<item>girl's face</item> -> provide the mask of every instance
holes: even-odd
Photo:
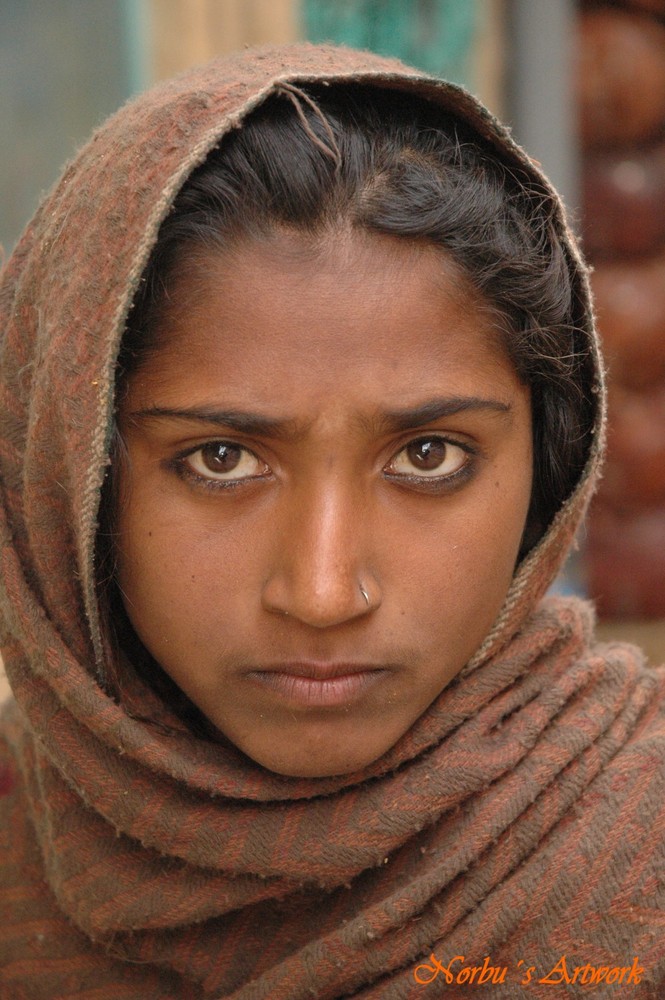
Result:
[[[506,356],[489,312],[442,251],[385,236],[345,232],[315,251],[304,235],[282,233],[263,243],[243,243],[226,256],[212,256],[183,272],[168,302],[157,339],[162,346],[131,378],[118,417],[129,458],[120,471],[125,499],[119,512],[119,582],[133,627],[151,654],[224,736],[264,767],[289,776],[328,776],[361,770],[393,746],[467,662],[495,622],[513,574],[529,504],[532,470],[530,399]]]

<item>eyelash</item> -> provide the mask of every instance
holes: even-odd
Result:
[[[478,450],[467,443],[439,434],[419,436],[408,441],[397,450],[383,469],[383,475],[389,481],[407,488],[415,489],[420,492],[439,494],[453,490],[460,486],[475,474]],[[450,446],[465,452],[468,458],[460,468],[454,472],[441,476],[421,476],[404,473],[394,473],[387,471],[387,467],[411,446],[416,445],[421,442],[440,442],[446,446]],[[270,471],[255,475],[228,479],[215,479],[200,475],[193,470],[188,460],[206,447],[217,445],[225,445],[234,447],[251,456],[261,463],[261,459],[250,448],[225,439],[215,439],[179,453],[166,464],[182,479],[187,481],[196,488],[207,490],[230,490],[243,488],[271,477]]]
[[[224,445],[231,446],[255,458],[258,462],[262,462],[251,449],[232,441],[221,439],[215,439],[196,446],[179,453],[166,464],[181,478],[196,488],[207,490],[231,490],[245,487],[258,481],[268,479],[271,473],[263,473],[253,476],[225,479],[215,479],[200,475],[194,470],[187,461],[205,448],[216,445]]]
[[[461,466],[453,472],[442,475],[420,476],[416,474],[400,473],[391,473],[384,466],[384,476],[390,481],[410,490],[437,495],[453,491],[470,479],[476,472],[477,460],[479,450],[467,443],[441,434],[431,434],[419,436],[410,440],[398,450],[388,464],[395,463],[398,457],[410,447],[423,443],[439,442],[445,446],[455,448],[465,453],[467,457]]]

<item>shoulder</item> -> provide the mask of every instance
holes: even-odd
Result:
[[[40,858],[30,821],[24,782],[12,748],[11,736],[16,727],[15,705],[5,702],[0,718],[0,909],[4,915],[0,927],[0,995],[4,986],[19,1000],[24,996],[41,997],[36,978],[38,967],[51,958],[48,939],[57,935],[66,949],[69,928],[62,925],[49,902],[49,892],[43,879]]]
[[[640,968],[634,995],[648,1000],[665,995],[665,955],[661,944],[665,930],[665,898],[661,879],[665,868],[665,669],[649,667],[638,649],[620,644],[587,647],[570,675],[581,704],[575,715],[558,714],[551,724],[559,733],[549,746],[547,761],[554,754],[560,762],[556,777],[530,807],[543,831],[534,852],[507,878],[500,896],[515,918],[501,952],[512,965],[531,957],[533,977],[527,995],[548,997],[553,983],[572,990],[573,977],[610,975],[607,970]],[[594,697],[584,698],[583,685],[594,685]],[[563,747],[575,750],[564,756]]]
[[[33,826],[33,811],[39,813],[40,803],[31,799],[12,748],[13,738],[22,725],[15,705],[10,702],[0,708],[0,914],[0,997],[12,996],[12,1000],[62,1000],[66,997],[107,997],[113,1000],[141,1000],[150,995],[169,1000],[192,1000],[193,993],[174,973],[121,961],[110,954],[104,946],[91,940],[65,916],[45,878],[43,860]],[[64,855],[59,863],[67,864]]]

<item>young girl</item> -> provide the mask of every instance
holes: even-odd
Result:
[[[253,52],[194,71],[130,103],[92,138],[45,201],[5,268],[2,286],[2,642],[13,697],[3,714],[0,994],[11,998],[394,998],[465,994],[481,985],[497,998],[599,995],[661,996],[665,978],[663,935],[663,678],[630,647],[593,645],[591,612],[580,601],[543,599],[583,515],[595,481],[603,435],[603,381],[583,268],[552,188],[501,127],[465,92],[364,52],[305,47]]]

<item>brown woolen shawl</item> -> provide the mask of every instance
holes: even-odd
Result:
[[[1,289],[1,595],[3,651],[14,697],[5,710],[2,733],[9,749],[0,844],[0,982],[12,997],[199,997],[276,998],[401,997],[423,995],[412,969],[430,956],[509,964],[514,985],[520,958],[545,972],[564,954],[578,963],[629,964],[637,954],[645,970],[644,997],[664,976],[662,913],[656,898],[662,853],[663,731],[655,722],[664,682],[631,647],[593,647],[591,613],[581,602],[541,600],[568,549],[594,486],[603,435],[603,385],[583,265],[559,212],[576,300],[577,322],[590,338],[595,365],[596,424],[593,445],[579,487],[517,573],[499,619],[473,660],[390,752],[362,773],[326,779],[292,779],[269,773],[238,752],[192,736],[151,692],[137,684],[145,714],[167,726],[140,720],[105,692],[106,655],[96,594],[94,557],[96,521],[112,423],[114,365],[128,310],[160,225],[179,187],[218,141],[282,82],[353,80],[417,94],[458,115],[555,199],[549,184],[494,120],[464,91],[373,55],[328,47],[254,51],[195,70],[140,97],[108,121],[84,148],[43,203],[5,268]],[[552,987],[530,985],[524,996],[553,996]],[[521,986],[509,985],[505,996],[521,996]],[[438,995],[441,979],[423,992]]]

